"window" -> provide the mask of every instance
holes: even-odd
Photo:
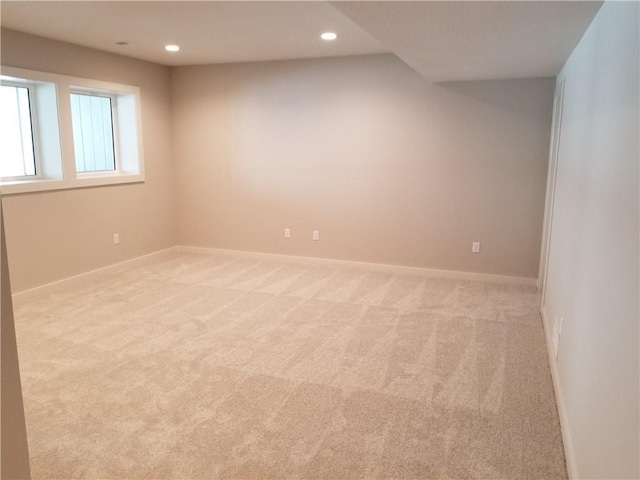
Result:
[[[2,66],[0,79],[0,188],[4,194],[128,183],[144,181],[144,167],[141,136],[139,91],[137,87]]]
[[[72,118],[76,172],[116,171],[116,166],[112,111],[112,98],[108,96],[93,95],[81,93],[71,93]]]
[[[20,177],[36,175],[36,158],[33,135],[33,123],[30,97],[31,95],[30,88],[25,86],[16,86],[3,83],[0,87],[0,157],[2,161],[0,165],[0,177]]]

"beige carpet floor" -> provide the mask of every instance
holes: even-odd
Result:
[[[16,323],[33,478],[155,479],[272,478],[374,479],[379,478],[535,478],[544,479],[567,478],[560,428],[535,288],[387,273],[356,268],[257,260],[233,257],[175,253],[93,278],[78,287],[65,289],[16,306]]]

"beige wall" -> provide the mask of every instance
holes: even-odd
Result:
[[[564,318],[558,349],[559,384],[563,395],[572,454],[579,478],[640,478],[639,362],[639,262],[639,173],[640,143],[639,80],[639,4],[635,2],[606,2],[559,75],[558,85],[565,80],[563,119],[561,130],[545,307],[547,321],[552,322],[556,315]]]
[[[530,277],[537,277],[554,81],[547,79],[430,84],[393,55],[373,55],[347,58],[172,68],[174,155],[178,185],[178,234],[179,244]],[[482,254],[471,254],[471,241],[482,241]],[[283,228],[292,228],[292,240],[283,239]],[[320,230],[320,242],[310,240],[313,229]]]
[[[21,384],[15,330],[6,248],[4,224],[1,201],[0,203],[0,315],[1,319],[0,338],[1,342],[0,351],[0,478],[8,480],[25,479],[31,478]]]
[[[7,196],[3,198],[9,258],[14,293],[175,245],[175,198],[171,159],[171,134],[169,68],[112,54],[2,29],[1,60],[4,65],[139,86],[141,90],[143,137],[146,172],[146,183]],[[113,246],[113,233],[120,233],[120,245]]]
[[[430,85],[392,55],[179,68],[172,73],[173,112],[169,100],[169,68],[3,29],[2,34],[2,64],[141,86],[143,132],[147,182],[141,184],[8,196],[4,201],[14,291],[20,291],[180,243],[192,245],[510,275],[535,278],[539,249],[552,90],[552,80],[496,81]],[[471,255],[471,241],[482,241],[482,254]],[[293,239],[284,241],[283,228],[292,228]],[[320,242],[310,241],[313,228],[320,231]],[[112,233],[120,233],[121,245],[112,245]],[[179,236],[176,240],[176,204]],[[174,165],[170,161],[172,138]]]

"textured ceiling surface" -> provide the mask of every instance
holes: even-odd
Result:
[[[2,26],[12,29],[172,66],[338,56],[392,52],[430,81],[450,81],[540,77],[556,75],[594,17],[602,1],[339,1],[332,2],[316,1],[275,2],[271,1],[12,1],[2,0],[0,4]],[[340,36],[334,42],[324,42],[318,38],[323,31],[334,31]],[[181,46],[180,53],[167,53],[163,47],[170,42]],[[130,43],[124,47],[115,44],[122,41]]]

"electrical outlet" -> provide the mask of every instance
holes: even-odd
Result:
[[[472,253],[480,253],[480,249],[481,243],[479,242],[473,242],[472,245]]]
[[[120,238],[118,233],[115,233],[113,236],[113,243],[114,245],[118,245],[120,242]]]
[[[291,238],[291,230],[289,228],[285,228],[284,231],[284,238],[289,239]]]
[[[315,230],[314,230],[312,234],[312,237],[314,241],[318,241],[319,239],[319,231]]]

